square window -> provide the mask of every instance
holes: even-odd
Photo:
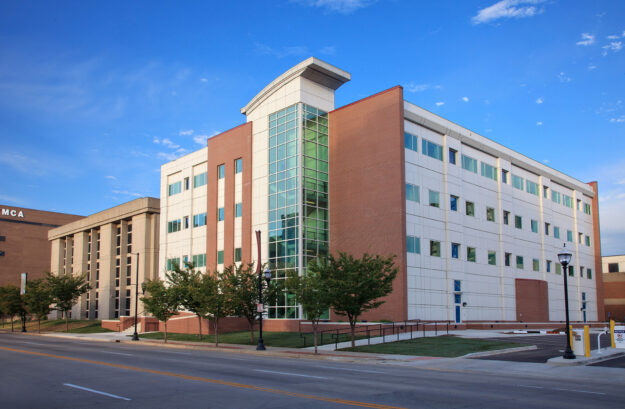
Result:
[[[546,271],[547,273],[551,272],[551,267],[552,261],[550,260],[546,260]]]
[[[572,242],[573,242],[573,232],[571,230],[567,230],[567,241]]]
[[[457,196],[451,195],[450,196],[450,210],[453,211],[457,211],[458,206],[458,202],[459,198]]]
[[[540,267],[539,266],[539,260],[537,259],[533,259],[532,263],[533,265],[533,271],[538,272]]]
[[[429,190],[429,205],[433,207],[437,207],[438,208],[440,206],[439,195],[440,197],[439,192],[435,191]]]
[[[430,256],[439,257],[440,257],[440,242],[431,240],[430,243]]]
[[[218,179],[222,179],[225,178],[225,165],[223,164],[218,166]]]
[[[465,209],[467,217],[468,216],[474,216],[475,209],[474,208],[474,203],[472,202],[468,202],[467,200]]]
[[[554,225],[553,232],[554,238],[559,239],[560,237],[560,231],[559,227],[555,226]]]
[[[531,231],[534,233],[538,233],[538,221],[534,220],[531,220]]]
[[[459,251],[460,245],[457,243],[451,243],[451,257],[457,259],[459,258]]]
[[[510,212],[504,210],[503,213],[503,221],[505,225],[507,225],[509,224],[509,220]]]
[[[459,280],[454,280],[454,291],[456,292],[460,292],[461,290],[461,281]]]
[[[494,208],[486,208],[486,217],[487,221],[495,222],[495,212]]]
[[[476,262],[476,249],[471,247],[467,247],[467,261],[472,262]]]
[[[590,247],[591,243],[590,238],[590,236],[586,235],[585,238],[585,245],[589,247]]]
[[[609,263],[608,265],[608,269],[609,273],[618,273],[619,271],[619,264],[617,263]]]
[[[491,265],[496,265],[496,252],[494,251],[488,251],[488,264]]]
[[[241,173],[242,171],[242,159],[240,158],[235,160],[235,174]]]
[[[588,268],[587,271],[587,277],[588,279],[592,279],[592,269]]]
[[[507,184],[508,184],[508,171],[502,169],[502,183]]]
[[[523,257],[521,256],[516,256],[516,267],[519,269],[523,269],[524,263]]]
[[[242,258],[242,249],[240,248],[235,248],[234,257],[234,261],[236,262],[240,262]]]
[[[555,263],[555,273],[557,274],[561,274],[562,272],[562,268],[561,264],[557,263]]]
[[[222,250],[217,252],[217,264],[223,264],[224,262],[224,251]]]
[[[505,266],[507,266],[509,267],[511,263],[511,253],[505,253]]]
[[[455,165],[456,163],[456,161],[457,151],[453,149],[449,148],[449,163]]]
[[[515,215],[515,227],[519,229],[522,229],[522,217],[517,215]]]
[[[411,236],[407,236],[407,243],[406,248],[407,246],[407,252],[410,253],[420,254],[420,238],[418,237]]]
[[[568,272],[569,276],[573,277],[574,275],[574,266],[570,265],[568,267]]]

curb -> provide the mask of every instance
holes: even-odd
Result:
[[[548,360],[547,364],[555,366],[585,366],[587,365],[614,359],[619,358],[625,356],[625,351],[623,352],[617,352],[610,354],[592,356],[588,358],[584,357],[577,358],[573,360],[565,360],[560,357],[555,357]]]
[[[519,347],[500,349],[480,352],[470,353],[457,358],[471,358],[491,356],[509,353],[519,352],[523,351],[536,350],[538,346],[534,345],[529,346]]]

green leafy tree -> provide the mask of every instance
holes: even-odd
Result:
[[[245,318],[247,320],[250,332],[250,340],[253,345],[254,341],[254,326],[259,314],[257,311],[257,305],[259,302],[259,284],[263,285],[264,281],[259,283],[258,275],[254,272],[254,263],[243,263],[238,266],[231,266],[225,269],[222,278],[227,289],[231,297],[234,315]]]
[[[40,328],[41,320],[47,316],[52,310],[51,305],[53,301],[50,289],[44,279],[40,278],[41,279],[32,280],[27,282],[26,291],[24,298],[26,310],[37,317],[38,323],[38,332],[41,333]]]
[[[211,296],[203,286],[210,283],[203,280],[203,274],[199,271],[194,269],[193,263],[185,263],[185,269],[181,268],[177,263],[174,263],[172,272],[167,273],[167,278],[170,286],[176,288],[177,293],[180,298],[180,305],[188,311],[193,313],[197,316],[199,329],[198,338],[202,340],[202,319],[209,315],[209,304]]]
[[[315,354],[317,354],[318,343],[317,337],[319,321],[328,311],[332,301],[330,292],[325,278],[317,271],[311,271],[310,268],[305,275],[299,276],[297,271],[291,271],[287,272],[286,289],[295,295],[297,301],[301,306],[306,318],[311,321],[313,328],[313,334]]]
[[[20,294],[20,289],[13,285],[7,285],[3,287],[0,302],[2,305],[2,309],[5,314],[10,317],[11,325],[11,332],[15,331],[14,330],[14,319],[16,315],[21,315],[25,311],[22,297]]]
[[[377,308],[385,302],[381,298],[391,293],[393,288],[392,284],[397,275],[398,271],[394,264],[395,255],[388,258],[366,254],[361,258],[355,258],[351,255],[339,252],[338,257],[328,256],[327,260],[319,259],[309,265],[308,271],[321,275],[326,283],[332,301],[331,305],[336,314],[346,316],[350,322],[352,348],[355,346],[355,326],[359,316],[365,312]]]
[[[145,281],[142,286],[144,293],[149,294],[141,298],[145,310],[159,320],[164,322],[164,342],[167,343],[167,322],[170,318],[178,313],[180,308],[180,296],[176,287],[167,287],[163,281],[157,279]]]
[[[86,281],[86,274],[78,275],[63,275],[57,276],[47,272],[46,277],[47,286],[49,287],[52,302],[55,310],[61,311],[65,318],[66,324],[66,332],[69,332],[69,312],[76,303],[81,295],[89,291],[91,287]]]
[[[207,304],[207,319],[212,320],[215,338],[215,345],[219,346],[219,322],[221,319],[234,314],[234,307],[230,290],[226,280],[224,280],[224,273],[215,272],[212,274],[207,274],[203,275],[200,285],[201,290],[206,294]],[[227,267],[226,270],[233,268]]]

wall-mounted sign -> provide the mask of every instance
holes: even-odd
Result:
[[[7,216],[23,218],[24,216],[23,211],[19,210],[2,208],[0,210],[2,216]]]
[[[27,292],[26,291],[27,277],[28,273],[21,273],[21,279],[20,294],[23,295]]]

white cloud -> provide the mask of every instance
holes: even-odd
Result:
[[[336,52],[336,46],[326,46],[322,48],[321,47],[320,53],[326,55],[334,55]]]
[[[204,78],[200,78],[200,82],[204,83],[208,82],[208,79],[203,77]]]
[[[270,55],[279,58],[294,56],[298,56],[299,57],[310,54],[308,47],[299,45],[293,46],[284,46],[277,48],[272,47],[268,45],[256,42],[255,47],[256,52],[262,55]]]
[[[614,40],[618,39],[621,37],[618,35],[610,35],[606,37],[607,39]]]
[[[563,83],[571,82],[572,80],[570,77],[566,76],[565,72],[560,72],[557,76],[560,82]]]
[[[534,5],[542,3],[546,0],[502,0],[494,4],[478,11],[477,15],[472,18],[473,24],[487,23],[493,21],[503,18],[522,18],[534,16],[543,12],[543,8],[537,7]]]
[[[376,2],[378,0],[292,0],[294,2],[313,7],[325,9],[326,12],[334,12],[342,14],[350,14],[357,10],[368,6]]]
[[[130,196],[139,197],[143,196],[139,193],[133,192],[131,192],[127,190],[112,190],[112,193],[115,194],[125,195]]]
[[[7,202],[12,203],[24,205],[24,201],[21,199],[17,197],[0,194],[0,201],[7,203]]]
[[[407,91],[412,93],[421,92],[425,91],[431,87],[431,85],[427,84],[418,84],[410,83],[406,85],[406,87]]]
[[[436,102],[435,105],[437,106],[441,106],[445,104],[444,102]]]
[[[179,133],[180,136],[188,136],[193,134],[194,132],[195,131],[191,129],[189,130],[181,130]]]
[[[220,133],[218,132],[213,132],[213,133],[209,135],[205,134],[199,134],[194,136],[193,138],[194,142],[200,145],[206,145],[208,139]]]
[[[597,67],[598,66],[594,65],[591,64],[587,67],[589,71],[592,71],[596,69]]]
[[[587,46],[593,44],[595,41],[595,36],[588,33],[583,33],[581,34],[582,40],[576,42],[576,45]]]
[[[541,121],[539,121],[537,122],[536,123],[537,126],[542,126],[543,124],[543,122]]]
[[[621,115],[620,117],[616,118],[611,118],[610,121],[612,123],[624,123],[625,121],[625,115]]]
[[[105,179],[116,180],[118,179],[116,177],[111,175],[107,175],[106,177],[105,175]]]
[[[160,139],[158,137],[154,137],[153,139],[153,143],[158,144],[160,144]]]
[[[465,102],[468,102],[469,100],[469,98],[465,96],[466,97],[462,97],[461,100]]]
[[[181,146],[168,139],[169,138],[163,138],[160,143],[165,146],[171,149],[177,149]]]
[[[542,104],[543,102],[543,101],[542,97],[540,97],[536,100],[536,104]]]
[[[611,51],[616,52],[620,51],[623,47],[623,43],[620,41],[613,41],[609,44],[602,47],[603,50],[604,48],[603,56],[607,55],[607,51]]]

